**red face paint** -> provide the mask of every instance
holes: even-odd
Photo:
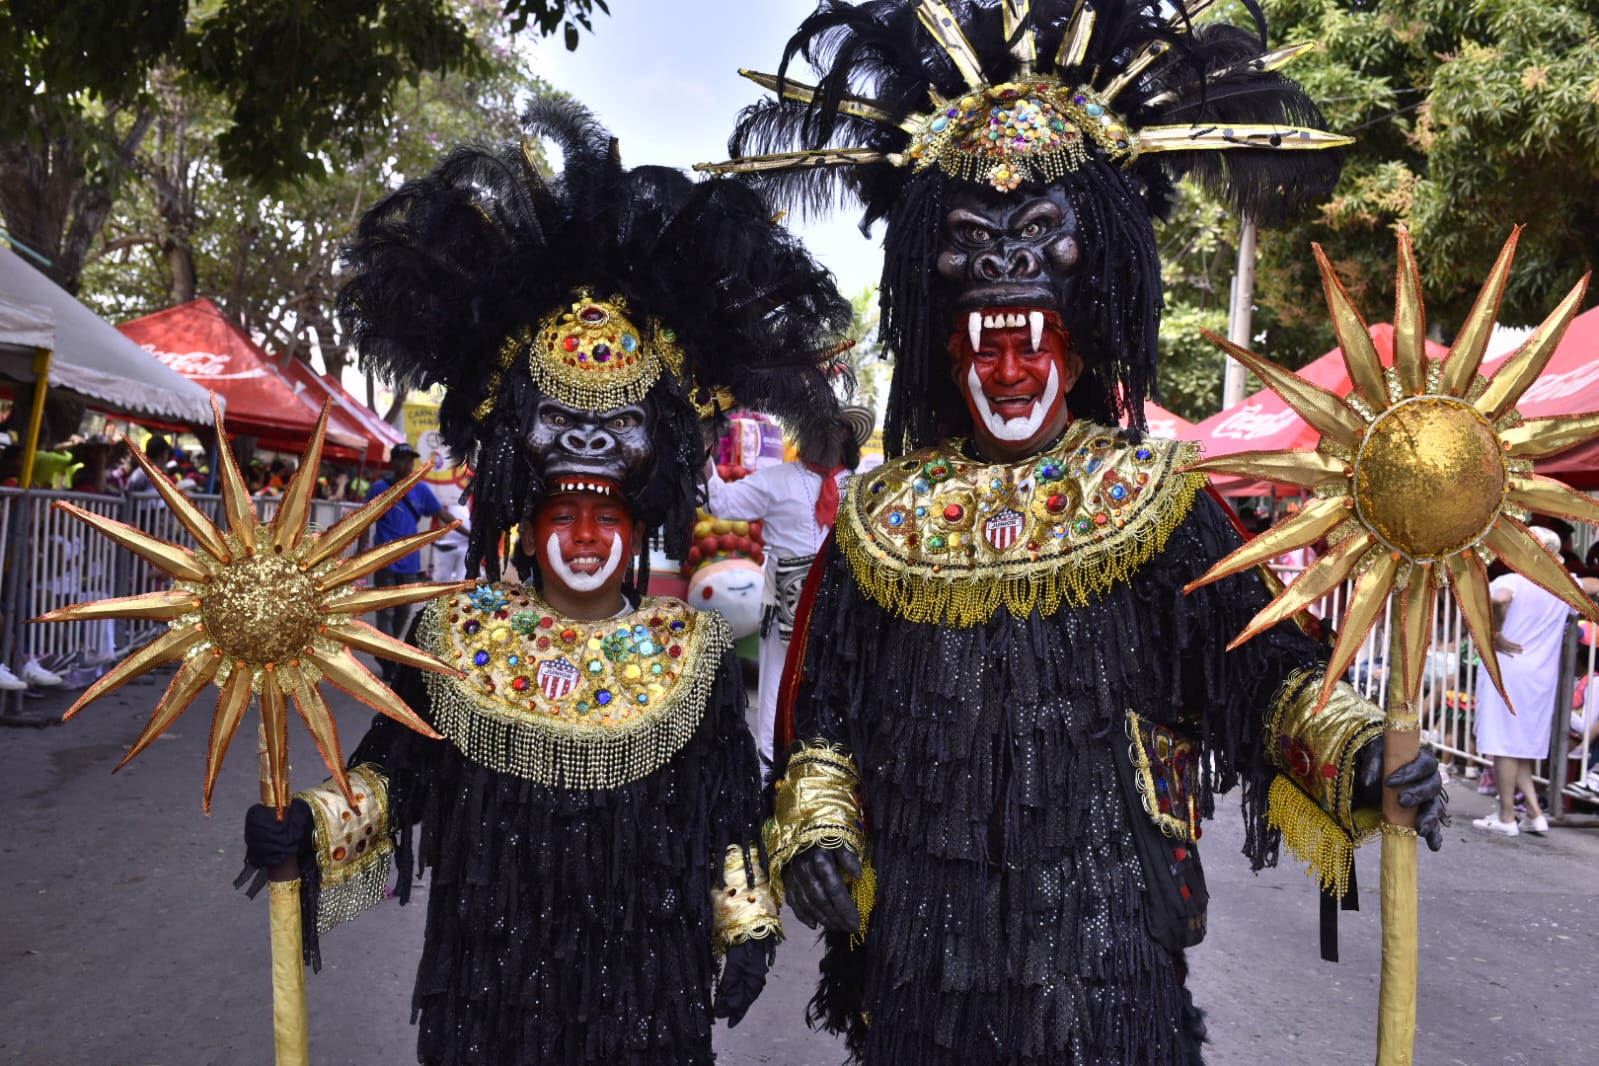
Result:
[[[532,543],[530,548],[547,583],[553,583],[566,590],[584,595],[618,590],[625,575],[625,560],[633,555],[635,528],[629,508],[614,494],[603,495],[591,492],[567,492],[549,497],[539,506],[531,520]]]
[[[950,338],[953,378],[966,401],[973,423],[973,436],[982,455],[1005,462],[1029,456],[1058,436],[1070,421],[1065,399],[1081,373],[1082,361],[1070,348],[1069,339],[1055,312],[1016,307],[987,309],[964,316]]]

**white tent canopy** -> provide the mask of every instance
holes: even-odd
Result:
[[[48,373],[49,386],[68,389],[112,410],[192,424],[211,424],[209,392],[161,363],[7,248],[0,246],[0,372],[18,381],[32,382],[32,352],[39,347],[53,351]]]

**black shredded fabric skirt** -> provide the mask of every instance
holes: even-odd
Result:
[[[795,709],[796,736],[840,741],[856,756],[879,888],[865,944],[851,951],[847,936],[830,936],[812,1020],[845,1036],[856,1060],[874,1066],[1194,1066],[1204,1030],[1184,985],[1184,959],[1151,937],[1145,879],[1130,820],[1146,816],[1122,794],[1113,746],[1127,743],[1127,710],[1189,736],[1202,745],[1196,813],[1211,815],[1215,795],[1242,784],[1247,856],[1255,869],[1275,861],[1279,837],[1266,823],[1265,800],[1271,773],[1259,748],[1262,715],[1282,679],[1323,653],[1316,643],[1287,623],[1229,653],[1224,647],[1267,601],[1256,575],[1239,575],[1185,594],[1184,587],[1240,542],[1217,505],[1202,495],[1159,553],[1134,576],[1087,605],[1016,618],[1002,608],[985,624],[961,628],[906,621],[877,605],[858,587],[849,563],[833,548],[818,588],[809,628],[805,685]]]
[[[877,826],[874,860],[879,871],[878,902],[865,944],[851,952],[846,937],[830,937],[821,990],[813,1007],[822,1023],[847,1035],[855,1058],[872,1066],[1196,1066],[1204,1030],[1183,983],[1182,959],[1151,940],[1145,925],[1143,876],[1112,766],[1103,749],[1071,760],[1064,772],[1082,778],[1086,810],[1020,813],[1016,827],[1036,841],[1054,839],[1047,861],[1005,864],[957,857],[937,839]],[[899,804],[873,804],[892,820]],[[865,1018],[853,1017],[852,1004],[861,1004]]]
[[[426,869],[429,881],[426,931],[413,999],[419,1061],[427,1066],[691,1066],[713,1063],[711,1006],[715,973],[711,896],[726,845],[753,840],[759,805],[755,748],[743,719],[739,677],[730,658],[697,732],[669,762],[641,780],[609,790],[562,790],[487,769],[467,758],[448,741],[429,741],[380,717],[351,761],[378,760],[389,776],[394,825],[420,825],[419,841],[408,828],[400,832],[398,866],[403,871]],[[405,677],[396,687],[408,698],[420,696],[422,686]],[[410,878],[401,876],[402,901],[409,894]]]

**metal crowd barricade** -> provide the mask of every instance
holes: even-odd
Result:
[[[89,493],[57,492],[30,492],[23,497],[22,511],[15,519],[24,523],[29,542],[25,557],[19,615],[29,619],[66,605],[118,595],[118,546],[104,537],[92,535],[78,520],[50,505],[58,499],[98,515],[121,520],[124,501],[120,497]],[[118,644],[113,621],[86,621],[46,625],[23,625],[19,631],[24,658],[80,653],[86,663],[112,659]]]
[[[11,546],[6,572],[4,633],[0,633],[0,652],[8,664],[31,658],[76,654],[80,666],[111,660],[156,636],[162,623],[113,621],[28,625],[26,620],[62,606],[93,599],[142,594],[167,588],[171,580],[162,570],[87,529],[80,522],[50,505],[60,499],[192,550],[196,543],[154,492],[125,496],[40,490],[0,489],[0,545]],[[320,500],[312,502],[312,526],[319,529],[329,527],[361,504]],[[189,493],[189,498],[212,519],[223,524],[221,496]],[[261,521],[270,521],[280,504],[276,497],[259,497],[254,502]],[[361,549],[359,545],[350,545],[345,554]]]

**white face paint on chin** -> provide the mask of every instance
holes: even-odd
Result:
[[[562,555],[557,534],[551,533],[546,544],[546,557],[551,568],[564,585],[577,592],[590,592],[602,587],[618,568],[622,558],[622,540],[618,534],[613,533],[609,556],[597,571],[591,574],[577,573],[569,567]]]
[[[969,368],[966,383],[969,396],[991,435],[997,440],[1009,442],[1026,441],[1038,433],[1048,412],[1053,409],[1060,394],[1060,387],[1058,367],[1051,363],[1044,396],[1035,401],[1028,415],[1007,419],[992,411],[984,392],[974,364]]]

